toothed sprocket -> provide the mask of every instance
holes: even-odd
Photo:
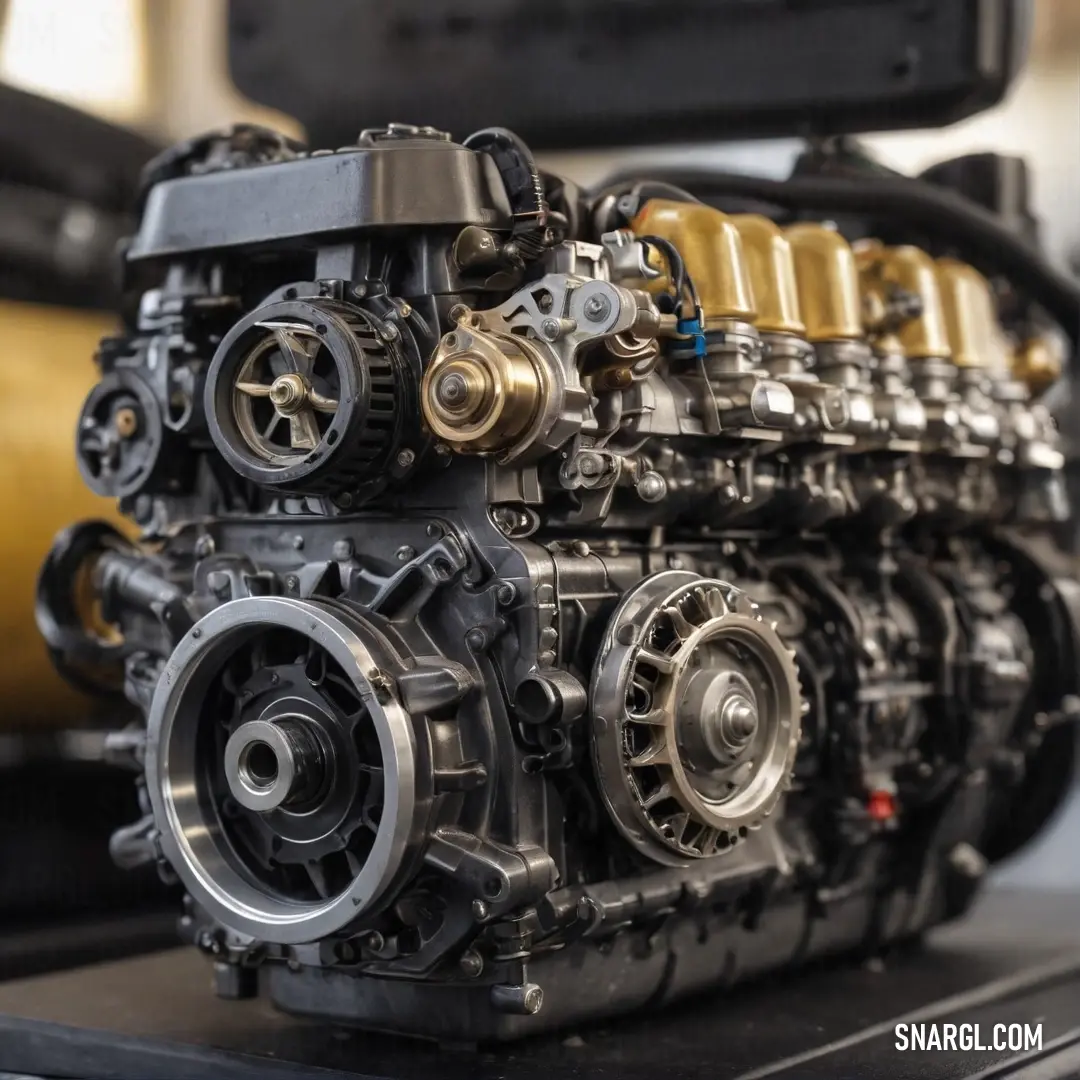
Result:
[[[761,614],[748,594],[729,583],[683,571],[664,571],[645,579],[623,597],[610,622],[592,680],[594,758],[604,798],[619,829],[639,850],[664,863],[679,863],[728,851],[766,818],[789,785],[799,739],[801,701],[794,653]]]

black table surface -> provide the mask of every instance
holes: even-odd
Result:
[[[407,1080],[586,1077],[697,1077],[719,1080],[754,1077],[913,1078],[1019,1075],[1034,1077],[1080,1076],[1080,893],[989,892],[966,920],[932,933],[923,948],[897,954],[882,962],[830,964],[548,1037],[487,1049],[449,1048],[284,1017],[263,1000],[224,1003],[212,997],[208,965],[193,949],[177,949],[0,984],[0,1070],[34,1076],[158,1080],[242,1080],[265,1076],[364,1076]],[[897,1051],[894,1028],[898,1022],[979,1023],[984,1044],[996,1023],[1042,1024],[1042,1052]]]

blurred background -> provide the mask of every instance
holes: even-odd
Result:
[[[97,342],[109,329],[117,296],[115,246],[130,226],[142,163],[167,144],[241,120],[265,124],[300,138],[352,140],[362,126],[396,120],[439,125],[456,106],[486,112],[482,124],[515,124],[500,112],[500,93],[475,94],[484,47],[477,29],[489,13],[509,11],[515,0],[389,5],[340,0],[128,0],[0,0],[0,327],[7,351],[0,372],[0,408],[5,430],[0,473],[6,520],[0,532],[0,561],[11,570],[0,599],[0,861],[32,871],[0,885],[0,908],[10,926],[38,925],[54,910],[81,911],[92,921],[92,953],[133,932],[127,915],[105,933],[101,914],[123,906],[146,913],[146,941],[160,940],[162,892],[154,879],[113,872],[106,855],[109,830],[138,816],[131,775],[102,771],[103,732],[127,721],[122,700],[93,701],[66,688],[54,673],[33,624],[34,579],[54,533],[72,520],[96,516],[119,520],[114,507],[87,494],[75,467],[71,441],[78,409],[96,377],[92,359]],[[1021,70],[990,107],[940,128],[913,127],[910,115],[892,125],[887,102],[882,126],[906,129],[859,135],[862,149],[885,165],[911,175],[944,160],[984,151],[1024,159],[1027,191],[1001,195],[1041,222],[1041,243],[1054,263],[1080,273],[1080,1],[1034,0],[1006,46],[1025,57]],[[786,176],[806,143],[791,136],[748,140],[734,112],[720,110],[695,138],[694,124],[681,120],[666,132],[654,122],[591,131],[583,120],[561,141],[559,123],[538,128],[539,164],[586,185],[630,162],[706,165],[776,177]],[[1075,797],[1037,844],[997,871],[1004,881],[1067,888],[1080,887],[1080,800]],[[414,49],[436,49],[443,62],[417,63],[413,96],[380,82],[361,14]],[[571,107],[534,61],[544,46],[538,36],[513,40],[507,56],[566,115]],[[49,948],[70,948],[70,943],[24,945],[0,943],[0,972],[40,965]],[[642,102],[672,73],[629,66]],[[893,73],[901,82],[917,71],[918,55],[896,59]],[[619,48],[618,19],[599,26],[606,46]],[[253,100],[236,83],[279,106],[295,100],[306,117]],[[910,2],[911,17],[926,20],[945,8]],[[577,11],[571,0],[550,0],[547,15]],[[609,55],[578,50],[581,71]],[[628,10],[647,0],[606,0],[605,8]],[[399,14],[406,9],[432,21],[422,27]],[[436,44],[420,40],[433,25]],[[701,0],[668,8],[699,8]]]
[[[0,40],[0,81],[64,102],[164,144],[241,120],[264,123],[301,137],[304,129],[295,119],[247,99],[234,85],[228,69],[229,0],[7,0]],[[913,174],[942,159],[985,150],[1024,157],[1031,167],[1031,199],[1034,212],[1048,225],[1044,238],[1047,250],[1059,263],[1080,263],[1080,201],[1077,197],[1077,167],[1080,162],[1080,5],[1074,0],[1034,0],[1029,52],[1024,67],[1002,103],[946,128],[867,134],[861,139],[872,153],[899,170]],[[796,138],[761,142],[720,142],[655,148],[540,153],[541,164],[585,184],[597,180],[618,164],[642,159],[716,164],[765,175],[785,176],[801,144]],[[443,75],[446,93],[455,93],[455,72],[449,67]],[[379,113],[372,102],[364,102],[364,116]],[[396,117],[407,122],[426,122],[424,117]]]

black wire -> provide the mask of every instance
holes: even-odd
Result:
[[[701,203],[700,199],[688,192],[673,185],[660,182],[627,180],[604,188],[586,196],[596,235],[626,226],[638,209],[651,198],[662,198],[682,202]],[[620,199],[627,195],[633,200],[634,212],[626,214],[617,205]]]
[[[674,244],[664,238],[651,235],[644,235],[637,238],[640,242],[658,249],[667,259],[675,312],[679,309],[686,285],[686,272],[685,265],[680,254]]]
[[[758,199],[781,207],[835,213],[864,213],[898,220],[933,234],[955,247],[982,269],[1003,275],[1050,314],[1075,345],[1073,364],[1080,364],[1080,282],[1051,265],[1039,252],[1010,230],[996,215],[958,194],[915,179],[877,176],[864,180],[847,177],[797,176],[781,181],[752,176],[725,173],[703,168],[658,166],[654,168],[618,171],[602,183],[593,198],[593,206],[608,194],[626,191],[626,185],[662,185],[698,201],[720,196]]]
[[[696,317],[700,322],[702,318],[699,296],[696,286],[676,246],[668,239],[652,235],[645,235],[636,238],[641,242],[655,247],[662,252],[668,261],[672,287],[673,313],[681,315],[681,306],[685,294],[689,295]]]

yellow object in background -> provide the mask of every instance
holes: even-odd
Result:
[[[5,581],[0,596],[0,730],[9,731],[40,727],[79,727],[86,722],[93,703],[69,687],[54,670],[34,621],[35,582],[41,565],[56,533],[73,522],[96,517],[121,522],[114,503],[91,494],[77,469],[74,444],[77,419],[85,397],[99,376],[92,359],[101,338],[114,328],[114,319],[103,314],[0,301],[0,338],[6,346],[0,376],[0,556]]]

